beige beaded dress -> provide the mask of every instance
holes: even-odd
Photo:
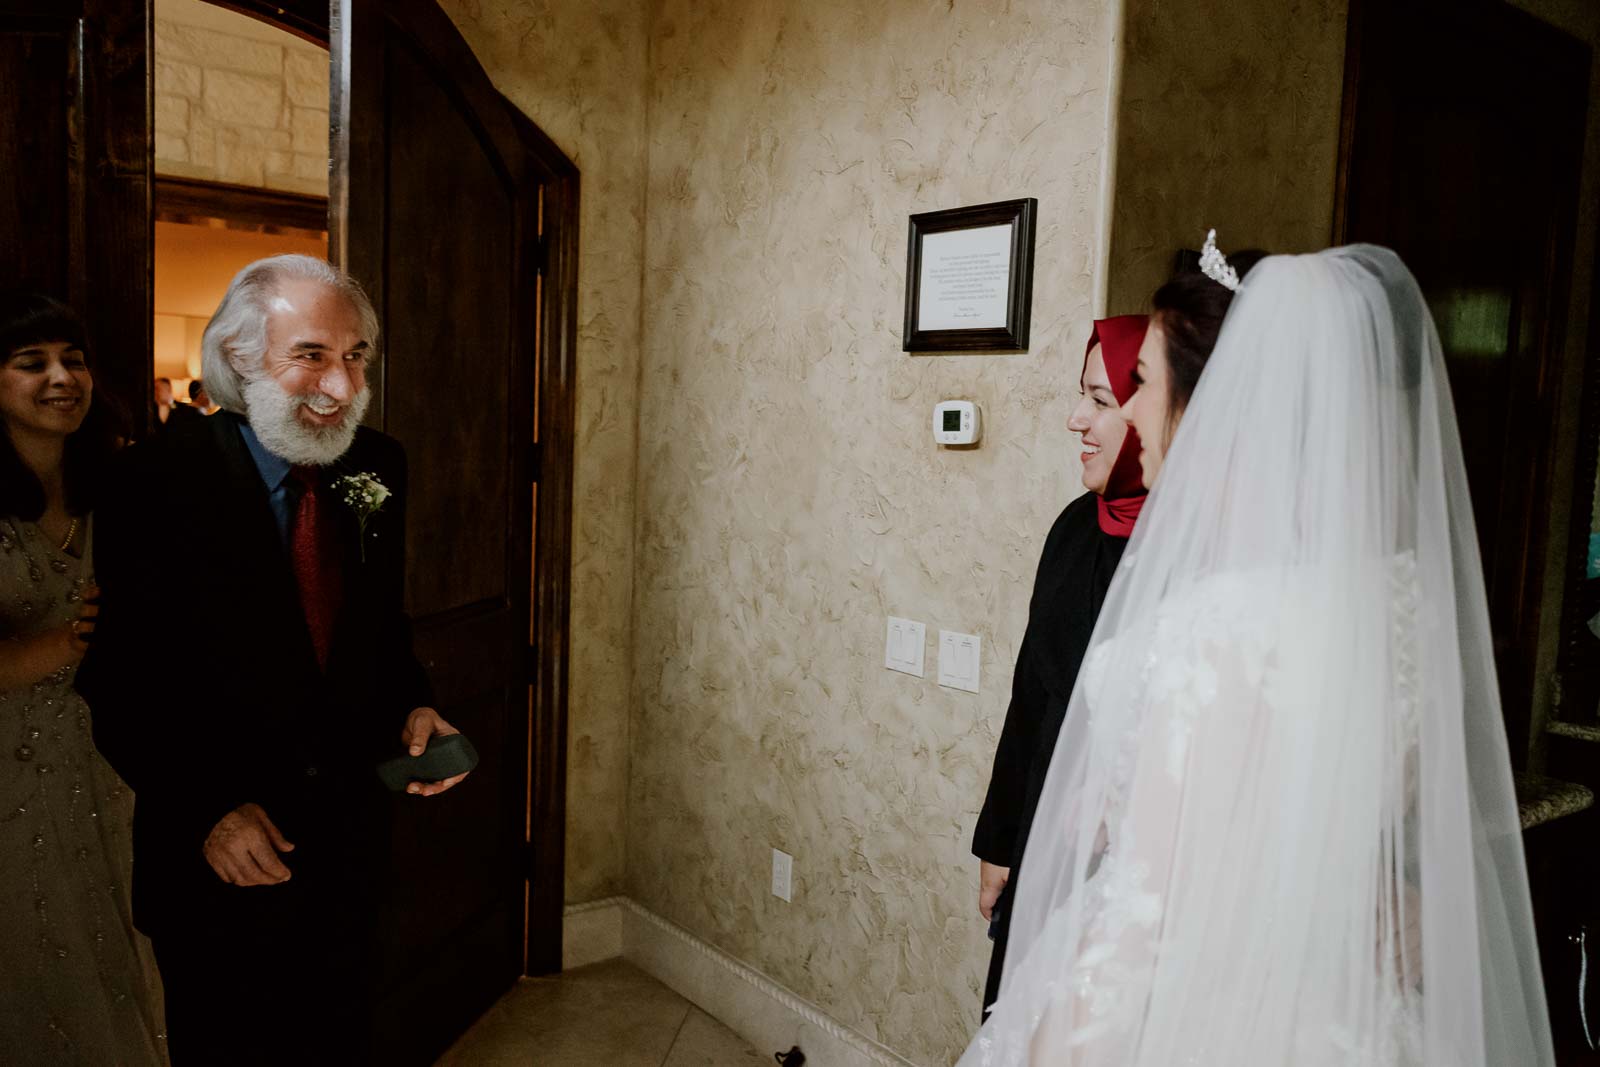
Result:
[[[66,667],[29,685],[0,690],[0,1061],[43,1065],[84,1064],[147,1067],[163,1063],[158,986],[146,944],[133,928],[128,897],[132,795],[93,747],[89,709],[71,686],[76,667]],[[71,622],[92,575],[91,530],[83,528],[83,558],[65,553],[34,524],[0,516],[0,639],[25,637]]]

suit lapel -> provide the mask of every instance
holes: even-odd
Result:
[[[360,522],[356,511],[345,501],[343,491],[335,486],[339,479],[369,469],[363,465],[367,457],[359,432],[354,443],[344,456],[326,470],[323,501],[336,523],[343,578],[343,600],[328,661],[328,673],[332,677],[338,669],[349,666],[349,655],[355,648],[366,625],[366,614],[370,601],[367,584],[371,576],[363,558]]]
[[[264,482],[239,430],[235,416],[223,413],[206,420],[213,432],[219,469],[209,483],[221,487],[214,505],[223,532],[220,543],[225,561],[233,562],[236,586],[244,594],[241,599],[259,619],[261,638],[272,650],[263,661],[300,665],[303,669],[316,674],[316,661],[299,596],[295,576],[279,534]]]
[[[274,649],[269,662],[293,663],[310,676],[334,679],[352,665],[351,655],[360,647],[372,601],[371,572],[362,559],[359,518],[334,485],[340,477],[374,469],[360,433],[346,455],[326,470],[318,499],[325,521],[334,521],[340,558],[343,599],[335,626],[326,670],[319,669],[299,598],[297,582],[286,549],[279,538],[266,487],[238,427],[237,416],[220,413],[206,422],[213,425],[217,465],[202,482],[222,487],[218,497],[203,506],[215,514],[208,524],[220,524],[225,567],[231,562],[237,569],[236,585],[259,618],[263,639]]]

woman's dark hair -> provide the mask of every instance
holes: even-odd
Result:
[[[1159,325],[1165,341],[1169,384],[1169,423],[1176,420],[1187,407],[1201,374],[1217,342],[1224,318],[1234,296],[1234,292],[1195,269],[1177,274],[1157,290],[1152,299],[1152,317]],[[1228,262],[1242,280],[1267,253],[1257,250],[1246,250],[1228,255]]]
[[[83,321],[70,306],[36,291],[15,290],[0,293],[0,365],[19,349],[36,344],[65,342],[83,351],[92,372],[93,362]],[[82,426],[66,439],[63,472],[68,511],[80,516],[91,509],[123,425],[116,407],[105,394],[95,391]],[[46,504],[43,485],[18,454],[4,425],[0,422],[0,514],[35,522],[43,513]]]

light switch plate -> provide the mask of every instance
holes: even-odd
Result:
[[[772,851],[772,894],[787,902],[791,902],[792,890],[792,856],[775,848]]]
[[[885,659],[886,668],[921,678],[925,676],[925,638],[926,628],[924,623],[890,616],[888,620]]]
[[[976,635],[940,630],[939,637],[938,685],[974,693],[979,693],[979,682],[981,651],[981,639]]]

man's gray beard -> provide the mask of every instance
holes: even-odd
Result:
[[[305,404],[305,398],[286,393],[274,379],[264,377],[245,383],[244,391],[249,424],[262,445],[271,453],[297,466],[327,466],[338,460],[349,448],[370,402],[370,389],[364,386],[346,410],[344,422],[332,427],[310,427],[298,421],[297,409]]]

